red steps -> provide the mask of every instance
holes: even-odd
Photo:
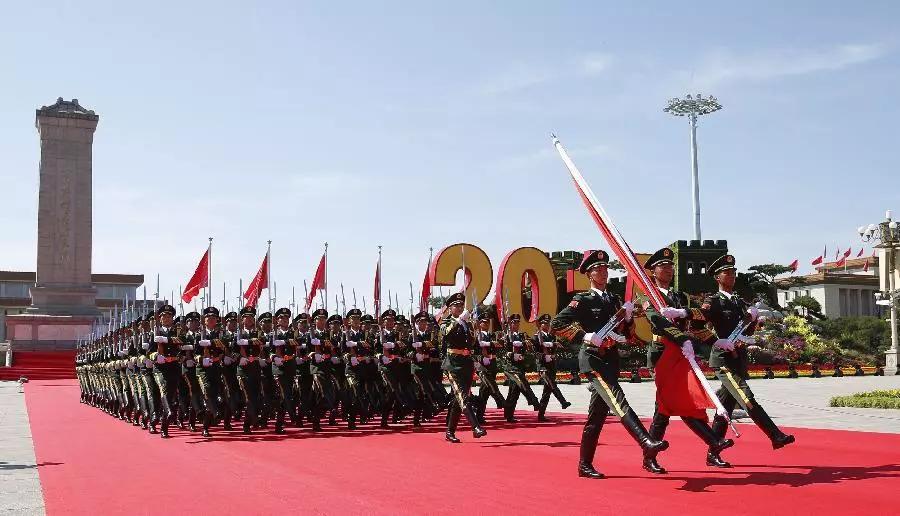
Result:
[[[76,378],[74,367],[75,351],[13,351],[11,367],[0,367],[0,380],[17,380],[23,376],[31,380],[43,380],[72,379]]]

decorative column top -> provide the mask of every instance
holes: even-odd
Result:
[[[99,116],[93,111],[85,108],[80,105],[77,98],[70,101],[66,101],[60,96],[54,105],[44,106],[36,110],[36,117],[46,117],[69,118],[94,121],[99,121]]]

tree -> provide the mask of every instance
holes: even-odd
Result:
[[[823,317],[821,313],[821,305],[815,298],[805,295],[789,301],[787,305],[789,309],[801,308],[805,311],[804,315],[809,314],[821,319]]]
[[[853,350],[872,355],[879,355],[888,349],[890,345],[890,324],[881,318],[865,316],[863,317],[844,317],[820,321],[816,323],[817,328],[822,337],[835,340],[844,349]]]

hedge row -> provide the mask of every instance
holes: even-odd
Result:
[[[854,394],[847,396],[839,396],[831,398],[829,406],[836,407],[875,408],[886,409],[900,409],[900,389],[893,389],[891,390],[879,390]]]

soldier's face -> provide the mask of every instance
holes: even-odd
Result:
[[[396,321],[392,318],[386,318],[384,321],[384,327],[389,330],[393,329],[396,325]]]
[[[674,276],[674,268],[672,263],[663,263],[653,267],[653,276],[662,284],[666,285],[670,285]]]
[[[520,324],[520,323],[518,320],[514,320],[510,322],[510,329],[513,331],[518,331]]]
[[[354,329],[354,330],[359,329],[360,325],[360,321],[359,317],[355,316],[354,316],[349,319],[350,324],[350,327]]]
[[[218,322],[218,318],[213,316],[209,316],[204,319],[205,326],[209,329],[213,329],[217,326]]]
[[[283,315],[276,318],[276,322],[279,327],[287,327],[289,323],[288,317]]]
[[[485,320],[479,322],[479,328],[483,331],[487,331],[489,327],[489,321]]]
[[[464,307],[464,303],[458,302],[460,303],[455,303],[450,305],[449,310],[450,314],[455,318],[459,317],[463,311]]]
[[[164,313],[159,317],[160,324],[167,327],[172,325],[173,319],[172,315],[168,313]]]
[[[226,324],[228,331],[232,331],[236,330],[237,324],[237,320],[235,319],[229,319]]]
[[[604,265],[600,265],[593,268],[588,271],[588,276],[591,282],[592,286],[601,290],[605,289],[608,281],[608,268]]]
[[[540,328],[540,330],[544,332],[548,332],[550,328],[550,324],[548,323],[541,323]]]
[[[416,322],[416,326],[419,331],[423,332],[427,330],[428,326],[428,321],[423,319],[420,319],[420,320]]]
[[[188,329],[192,331],[197,331],[195,330],[199,329],[200,325],[199,321],[194,319],[191,319],[187,321],[187,325]]]
[[[254,326],[255,320],[253,316],[249,315],[246,315],[241,318],[242,326],[246,328],[251,328]]]
[[[736,277],[736,269],[726,269],[716,275],[717,282],[721,288],[729,290],[733,289],[735,283]]]
[[[267,332],[272,330],[272,321],[267,319],[268,320],[264,320],[261,324],[262,329]]]

